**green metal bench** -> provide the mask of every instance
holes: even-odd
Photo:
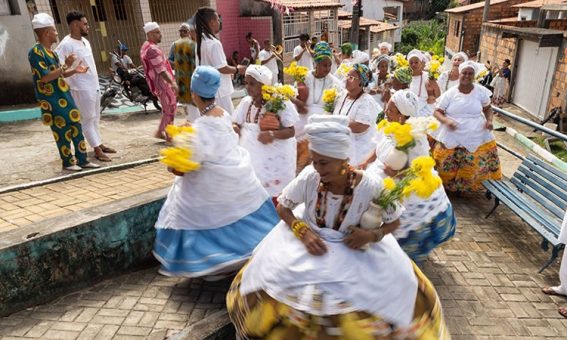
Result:
[[[550,265],[557,258],[559,251],[565,246],[557,241],[567,205],[567,174],[555,168],[532,156],[528,156],[510,179],[484,181],[483,185],[487,190],[487,199],[494,197],[495,205],[485,218],[487,218],[494,212],[501,202],[507,206],[524,221],[540,234],[543,238],[541,246],[546,252],[552,244],[551,258],[539,269],[540,273]]]

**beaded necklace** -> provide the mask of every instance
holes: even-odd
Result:
[[[353,193],[355,185],[355,181],[356,173],[353,167],[348,167],[348,184],[345,190],[345,192],[340,205],[339,211],[335,219],[332,229],[337,230],[339,229],[351,205],[353,197]],[[324,183],[320,182],[317,190],[316,215],[316,223],[321,228],[328,228],[325,221],[327,206],[327,198],[329,190]]]
[[[353,101],[349,107],[345,115],[346,116],[348,116],[350,111],[356,102],[362,95],[364,92],[363,90]],[[338,112],[340,116],[341,114],[342,116],[342,110],[345,103],[348,98],[348,94],[346,94],[344,99]]]
[[[252,101],[248,108],[246,116],[246,121],[247,123],[251,123],[251,110],[253,105],[254,107],[254,102]],[[257,108],[256,113],[254,117],[254,123],[258,123],[260,112],[262,108],[262,106],[259,108]]]
[[[217,104],[213,102],[211,103],[204,108],[204,109],[200,111],[202,117],[203,116],[207,114],[207,113],[213,109],[216,105]]]

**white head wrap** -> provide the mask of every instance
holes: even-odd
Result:
[[[380,55],[380,50],[378,48],[374,48],[372,51],[372,57],[375,58]]]
[[[248,75],[252,77],[256,80],[265,85],[271,85],[272,83],[272,72],[266,66],[260,65],[249,65],[246,70],[245,75]]]
[[[351,131],[348,126],[349,122],[348,116],[320,115],[315,114],[309,118],[309,122],[305,127],[305,131],[310,142],[309,147],[312,151],[325,156],[341,160],[345,160],[349,158],[351,151]]]
[[[391,98],[392,101],[396,106],[399,112],[403,115],[409,117],[415,117],[418,110],[418,99],[417,95],[412,92],[411,90],[407,89],[402,89],[404,90],[399,90],[394,93]]]
[[[146,34],[156,29],[158,29],[160,28],[157,22],[147,22],[143,27],[144,31]]]
[[[54,19],[48,14],[46,13],[37,13],[39,14],[35,14],[32,20],[32,28],[34,29],[38,29],[48,27],[55,27]]]
[[[188,31],[192,30],[191,29],[191,26],[187,23],[182,23],[179,28],[179,30],[184,29]]]
[[[409,61],[413,58],[415,57],[419,59],[420,61],[425,62],[427,60],[424,54],[420,51],[416,49],[410,51],[407,56],[407,60]]]
[[[459,52],[455,54],[454,54],[451,59],[452,60],[453,60],[458,57],[461,57],[465,62],[468,61],[468,55],[464,52]]]
[[[362,64],[368,62],[369,62],[370,58],[368,54],[368,53],[359,50],[355,50],[352,54],[352,63],[358,63]]]
[[[390,43],[386,42],[382,42],[377,46],[380,48],[384,47],[388,49],[388,51],[391,51],[392,49],[392,45]]]

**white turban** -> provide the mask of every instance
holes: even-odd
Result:
[[[391,51],[392,49],[392,45],[390,43],[386,42],[382,42],[377,46],[380,48],[384,47],[388,49],[388,51]]]
[[[147,22],[143,27],[144,31],[146,34],[156,29],[159,29],[160,27],[157,22]]]
[[[455,54],[454,54],[451,59],[452,60],[453,60],[458,57],[461,57],[465,62],[468,61],[468,55],[464,52],[459,52]]]
[[[404,90],[399,90],[394,93],[391,98],[392,101],[396,106],[399,112],[403,115],[409,117],[415,117],[418,110],[418,99],[417,95],[408,89],[402,89]]]
[[[32,20],[32,28],[34,29],[38,29],[48,27],[55,27],[54,19],[48,14],[46,13],[37,13],[39,14],[35,14]]]
[[[368,54],[368,53],[359,50],[355,50],[352,54],[352,62],[353,64],[358,63],[362,64],[368,62],[369,62],[370,58]]]
[[[484,64],[475,62],[470,60],[464,62],[459,65],[459,73],[460,73],[466,68],[472,68],[474,71],[475,77],[476,77],[483,72],[487,70],[486,66]]]
[[[309,122],[305,127],[305,132],[308,138],[310,150],[319,154],[336,159],[343,160],[348,159],[351,153],[351,131],[348,126],[349,120],[347,116],[329,115],[320,115],[316,114],[309,118]]]
[[[413,58],[415,57],[419,59],[422,62],[426,62],[426,56],[420,51],[416,49],[415,49],[411,51],[410,51],[407,56],[407,60],[409,61]]]
[[[266,66],[260,65],[249,65],[246,70],[245,75],[248,75],[252,77],[259,82],[265,85],[271,85],[272,83],[272,77],[273,75],[271,71]]]

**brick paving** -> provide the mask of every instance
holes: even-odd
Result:
[[[435,251],[423,265],[425,272],[435,285],[441,298],[448,325],[454,339],[567,339],[567,319],[563,319],[557,312],[558,306],[567,305],[567,299],[545,295],[539,290],[542,286],[557,284],[559,265],[555,263],[542,274],[536,272],[550,254],[539,248],[541,238],[502,205],[489,219],[482,218],[492,205],[481,194],[452,199],[458,217],[458,229],[454,239]],[[178,332],[186,326],[224,308],[224,294],[229,282],[211,283],[196,279],[169,278],[157,274],[157,268],[151,268],[105,281],[92,287],[61,297],[47,304],[28,309],[0,319],[0,333],[4,339],[161,339]]]
[[[156,162],[119,171],[99,173],[71,180],[49,184],[24,190],[0,194],[0,233],[49,218],[66,215],[76,211],[100,205],[124,198],[161,188],[171,185],[174,176],[166,171],[165,166]]]

